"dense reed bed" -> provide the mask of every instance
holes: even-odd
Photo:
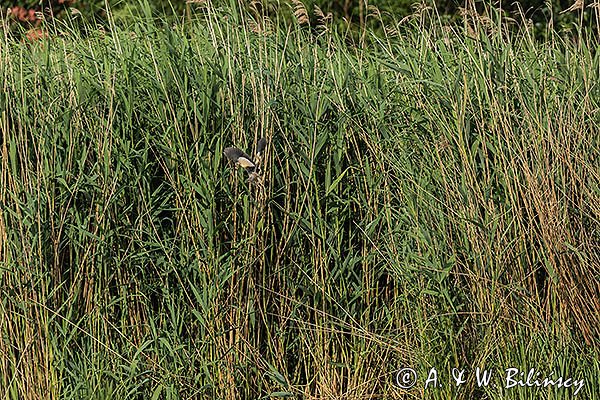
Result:
[[[578,398],[599,399],[600,275],[600,59],[597,36],[566,41],[554,36],[541,44],[528,30],[466,12],[463,26],[445,27],[429,9],[377,36],[365,31],[358,43],[324,25],[287,27],[256,14],[199,3],[185,22],[167,27],[140,16],[127,26],[98,29],[89,24],[84,34],[66,25],[49,26],[52,36],[30,44],[4,37],[0,43],[0,206],[0,398],[13,399],[218,399],[281,397],[312,399],[417,398],[440,399],[572,399],[575,388],[532,388],[480,387],[471,373],[476,367],[503,371],[510,367],[584,380]],[[253,186],[223,157],[223,149],[234,144],[248,150],[262,136],[269,138],[261,183]],[[413,367],[420,376],[414,389],[402,390],[395,382],[396,370]],[[451,369],[467,369],[468,381],[456,389]],[[423,388],[432,367],[437,369],[442,386]]]

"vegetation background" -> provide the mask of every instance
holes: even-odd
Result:
[[[572,399],[575,388],[506,388],[500,376],[506,368],[536,369],[542,377],[583,379],[578,398],[600,399],[600,63],[597,3],[557,4],[500,9],[497,4],[467,2],[462,5],[396,2],[198,2],[169,6],[165,3],[22,3],[3,15],[0,56],[0,399],[231,399],[283,398]],[[250,152],[259,137],[269,138],[261,183],[253,186],[223,156],[223,148],[234,144]],[[397,370],[412,366],[420,377],[412,389],[400,388]],[[472,372],[477,368],[494,369],[496,386],[478,387]],[[469,380],[458,389],[451,383],[452,368],[466,368]],[[424,389],[424,381],[432,367],[438,369],[440,387]]]
[[[110,9],[113,14],[128,18],[131,8],[138,9],[138,2],[122,0],[0,0],[0,6],[3,12],[10,10],[12,25],[37,26],[42,20],[35,14],[40,12],[62,19],[74,9],[87,19],[95,18],[105,22],[107,17],[106,10]],[[398,19],[412,15],[422,2],[414,0],[303,0],[302,4],[314,18],[315,7],[330,15],[334,24],[364,26],[369,20],[368,16],[373,9],[377,10],[379,18],[371,19],[374,24],[370,28],[375,30]],[[587,25],[597,24],[594,9],[590,7],[595,2],[583,1],[584,7],[580,16],[570,12],[563,12],[582,0],[525,0],[516,2],[501,2],[492,4],[498,9],[502,9],[503,15],[517,17],[532,24],[538,33],[545,31],[548,25],[561,31],[571,31],[573,22],[583,22]],[[434,5],[442,19],[457,19],[461,8],[475,8],[481,15],[485,10],[487,2],[471,0],[461,2],[454,0],[437,0]],[[203,2],[199,0],[185,1],[156,0],[148,3],[148,7],[161,18],[178,17],[189,11],[190,4]],[[291,1],[273,0],[246,1],[245,3],[257,5],[272,17],[276,15],[291,21],[287,6]],[[237,7],[237,0],[216,0],[211,3],[218,7]]]

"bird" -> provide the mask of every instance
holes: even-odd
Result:
[[[245,169],[249,176],[248,179],[249,182],[255,182],[259,176],[257,164],[247,153],[236,147],[226,147],[224,151],[225,156],[231,161]],[[263,137],[256,143],[255,157],[258,161],[262,160],[263,154],[266,148],[267,140]]]
[[[259,158],[261,158],[266,148],[267,142],[266,138],[262,137],[258,142],[256,148],[256,156]]]

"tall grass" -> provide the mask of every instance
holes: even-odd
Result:
[[[47,40],[25,44],[5,37],[0,45],[1,115],[0,230],[0,397],[9,399],[242,398],[461,398],[571,399],[574,389],[478,387],[473,376],[459,389],[452,384],[452,368],[535,368],[543,373],[586,380],[579,398],[599,399],[600,275],[600,116],[600,60],[597,37],[568,43],[556,37],[539,44],[527,29],[509,31],[502,20],[487,21],[467,12],[464,27],[444,27],[425,9],[415,21],[388,28],[383,39],[365,32],[362,49],[346,46],[344,33],[324,29],[287,28],[256,14],[217,8],[203,1],[192,19],[168,28],[141,16],[125,29],[112,24],[106,31],[88,26],[86,36],[64,25]],[[221,154],[231,144],[248,150],[262,136],[269,139],[261,184],[251,185]],[[417,387],[404,391],[394,384],[395,372],[406,366],[418,370]],[[425,377],[434,366],[443,386],[424,389]]]

